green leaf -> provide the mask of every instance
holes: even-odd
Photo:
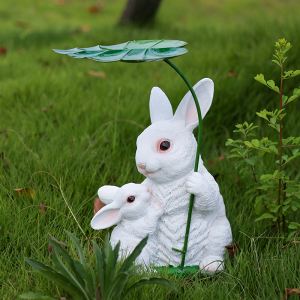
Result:
[[[269,126],[273,128],[277,131],[279,132],[279,130],[272,124],[268,124]]]
[[[262,200],[264,196],[262,195],[257,197],[256,196],[256,201],[254,205],[254,209],[256,214],[259,215],[263,209],[264,208],[264,204]]]
[[[246,162],[243,160],[239,161],[236,165],[235,168],[238,169],[238,167],[244,163]]]
[[[300,89],[296,88],[295,88],[293,92],[293,95],[299,95],[300,93]]]
[[[246,163],[247,163],[253,166],[255,165],[255,159],[251,158],[245,158]]]
[[[55,251],[52,254],[52,258],[55,265],[60,272],[69,282],[71,284],[78,289],[79,293],[77,293],[77,296],[81,295],[82,299],[86,299],[89,300],[89,297],[83,286],[80,283],[74,276],[66,267],[58,256]]]
[[[298,153],[299,149],[295,149],[292,151],[293,155],[296,155]]]
[[[290,223],[288,227],[290,229],[296,229],[300,228],[300,224],[296,222],[290,222]]]
[[[187,43],[183,41],[173,40],[140,40],[136,41],[128,41],[130,42],[109,46],[104,46],[100,45],[87,48],[75,48],[67,50],[52,49],[59,54],[66,54],[75,58],[88,58],[96,61],[105,62],[123,61],[124,62],[142,62],[163,60],[169,58],[175,57],[186,53],[187,49],[181,47],[185,46]]]
[[[285,104],[287,102],[288,98],[287,96],[283,95],[282,96],[282,103]]]
[[[269,121],[269,120],[266,115],[262,112],[258,113],[259,112],[255,113],[260,117]]]
[[[279,117],[281,119],[283,119],[284,118],[286,114],[280,114]]]
[[[286,139],[282,139],[283,144],[286,145],[291,141],[294,140],[294,137],[290,137]]]
[[[274,118],[270,118],[270,122],[274,125],[276,124],[276,119]]]
[[[57,299],[52,297],[46,296],[45,296],[31,292],[27,293],[25,293],[18,296],[20,298],[27,299],[44,300],[57,300]]]
[[[279,66],[280,67],[281,67],[280,63],[276,60],[270,60]]]
[[[275,86],[275,82],[272,80],[268,80],[267,83],[271,88],[274,88]]]
[[[103,298],[105,299],[106,295],[105,284],[105,278],[104,276],[105,272],[104,263],[104,259],[100,250],[99,246],[93,241],[94,252],[96,257],[96,261],[98,278],[100,285],[100,291]]]
[[[259,74],[255,77],[254,78],[254,79],[265,85],[267,85],[266,80],[265,82],[264,75],[263,74]]]
[[[284,205],[288,205],[291,201],[293,199],[290,198],[286,199],[283,203]]]
[[[244,144],[249,147],[253,147],[252,143],[248,141],[245,141]]]
[[[273,220],[274,216],[273,215],[268,213],[264,213],[264,214],[255,220],[255,222],[259,221],[263,219],[272,218]]]
[[[271,86],[271,89],[276,90],[274,91],[279,92],[279,90],[278,86],[276,86],[274,81],[272,80],[268,80],[267,83],[270,88]]]
[[[237,154],[232,154],[227,157],[229,158],[240,157],[243,155]]]
[[[286,239],[286,243],[287,242],[291,241],[294,237],[294,235],[298,232],[294,230],[295,231],[291,231]]]
[[[71,257],[68,253],[60,244],[48,237],[47,238],[48,242],[52,245],[57,252],[63,257],[69,266],[70,268],[74,273],[77,279],[83,284],[83,282],[80,277],[80,276],[76,270],[76,269],[74,266],[73,261]]]
[[[278,92],[279,92],[279,88],[276,86],[274,81],[273,80],[269,80],[268,82],[267,80],[267,85],[273,89],[274,90]]]
[[[271,212],[276,213],[281,206],[282,205],[280,205],[270,208],[269,209]]]
[[[97,294],[98,286],[97,288],[98,284],[98,283],[95,270],[94,269],[91,265],[89,265],[89,269],[91,276],[92,274],[93,289],[93,291],[92,289],[94,295],[90,298],[93,299],[93,298],[96,299],[98,298]]]
[[[272,188],[272,186],[270,185],[263,185],[258,187],[257,188],[257,189],[266,190],[270,189],[268,188]]]
[[[272,145],[269,147],[270,151],[271,151],[275,153],[278,153],[278,149],[273,145]]]
[[[290,76],[293,72],[292,70],[288,71],[284,71],[284,76],[283,77],[285,78]]]
[[[294,77],[300,74],[300,70],[295,70],[291,76],[292,77]]]
[[[300,198],[300,193],[294,193],[294,197],[295,195],[299,200]]]
[[[290,205],[285,205],[282,210],[284,212],[290,208]]]
[[[228,139],[228,140],[225,144],[225,146],[227,146],[234,142],[232,139]]]
[[[296,138],[295,138],[293,142],[294,144],[298,144],[300,140],[300,137]]]
[[[294,95],[289,98],[287,103],[289,103],[297,98],[299,95]]]
[[[294,212],[297,211],[297,207],[296,206],[292,206],[292,209]]]
[[[79,239],[74,235],[70,232],[66,230],[65,231],[68,235],[72,241],[76,248],[80,258],[80,261],[84,268],[86,268],[85,258],[82,247],[81,247]]]
[[[176,291],[177,290],[175,286],[172,284],[171,284],[169,280],[163,278],[157,277],[152,277],[150,278],[143,278],[136,282],[127,289],[124,291],[123,298],[121,299],[126,299],[126,298],[132,290],[137,288],[143,285],[148,284],[157,284],[164,285]]]
[[[46,265],[36,260],[29,258],[25,258],[26,261],[41,274],[54,282],[59,285],[66,291],[70,293],[76,300],[82,300],[81,294],[79,290],[72,284],[70,282],[65,276]]]
[[[258,148],[259,146],[259,141],[256,139],[254,139],[250,142],[252,143],[254,147]]]
[[[87,272],[83,267],[81,263],[77,260],[74,261],[74,265],[76,269],[76,270],[80,275],[81,281],[83,280],[84,284],[83,282],[82,286],[85,286],[85,290],[86,292],[89,296],[91,299],[93,292],[92,283]]]
[[[115,277],[113,281],[109,283],[109,291],[107,299],[120,299],[120,297],[124,289],[124,288],[129,276],[129,273],[127,272],[119,272],[117,276]]]

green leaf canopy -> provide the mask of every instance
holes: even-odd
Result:
[[[186,42],[177,40],[141,40],[137,41],[131,41],[117,45],[105,46],[100,45],[87,48],[75,48],[67,50],[52,49],[59,54],[66,54],[75,58],[88,58],[96,61],[105,62],[123,61],[124,62],[138,62],[157,61],[182,55],[187,52],[187,49],[181,48],[187,44]]]

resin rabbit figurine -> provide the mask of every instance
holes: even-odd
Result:
[[[91,225],[93,229],[103,229],[118,224],[113,230],[111,235],[110,242],[114,248],[120,240],[120,253],[123,258],[132,252],[132,251],[143,238],[149,235],[147,244],[138,258],[138,262],[141,263],[149,264],[149,254],[147,250],[151,244],[151,237],[155,231],[158,223],[158,220],[163,213],[161,206],[153,200],[150,191],[146,186],[139,184],[129,183],[120,188],[112,186],[104,186],[99,189],[98,192],[100,199],[106,199],[105,195],[109,194],[111,198],[106,201],[107,205],[97,212],[91,221]]]
[[[141,184],[150,189],[153,197],[163,207],[163,215],[158,220],[157,228],[151,239],[152,243],[146,244],[149,255],[148,263],[157,266],[180,265],[182,254],[171,248],[176,248],[182,250],[185,236],[190,195],[195,194],[185,265],[190,266],[198,264],[202,272],[213,273],[224,268],[222,262],[225,257],[225,246],[231,243],[232,237],[230,225],[226,216],[224,203],[218,185],[211,174],[206,169],[200,156],[198,172],[194,172],[197,143],[192,131],[198,126],[198,117],[196,108],[191,92],[187,93],[179,105],[174,115],[170,101],[160,88],[154,87],[151,92],[150,101],[150,115],[152,124],[141,133],[137,140],[136,163],[139,172],[147,177]],[[193,88],[197,96],[203,119],[212,104],[214,86],[211,79],[205,78],[198,82]],[[115,187],[110,186],[99,192],[99,197],[105,204],[112,201]],[[113,239],[121,239],[123,233],[119,231],[118,236]]]
[[[155,199],[162,205],[164,212],[158,223],[155,248],[151,249],[151,261],[156,266],[172,265],[177,266],[181,263],[181,253],[174,251],[172,247],[182,250],[186,228],[190,194],[194,194],[195,198],[191,222],[185,265],[199,265],[203,272],[211,273],[224,267],[221,262],[225,257],[225,246],[230,244],[232,239],[231,228],[226,216],[224,203],[218,185],[211,174],[206,169],[200,156],[198,172],[193,172],[195,161],[197,143],[192,131],[198,124],[197,110],[191,93],[189,91],[182,100],[173,116],[172,107],[166,95],[159,88],[153,87],[150,98],[150,114],[152,124],[141,133],[137,140],[136,163],[139,172],[147,177],[142,184],[150,188]],[[206,114],[212,104],[214,86],[212,80],[205,78],[200,81],[193,87],[200,104],[202,119]]]

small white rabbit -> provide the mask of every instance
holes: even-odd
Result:
[[[150,251],[151,260],[156,266],[169,264],[177,266],[181,263],[181,253],[174,251],[172,247],[182,250],[185,235],[190,194],[194,194],[195,198],[187,250],[185,265],[199,265],[203,272],[210,274],[225,267],[221,262],[225,257],[225,246],[231,243],[232,237],[230,225],[226,217],[225,208],[218,185],[210,173],[206,169],[200,156],[198,172],[193,171],[195,162],[197,143],[192,131],[198,124],[197,110],[192,96],[189,91],[182,100],[173,116],[172,107],[166,95],[157,87],[153,87],[150,98],[150,114],[152,124],[141,133],[137,140],[136,162],[139,172],[147,177],[142,184],[151,189],[153,197],[162,205],[164,212],[158,223],[155,246]],[[205,78],[200,81],[193,87],[198,98],[203,119],[211,105],[214,87],[212,80]]]
[[[151,243],[151,237],[157,228],[158,220],[161,216],[163,211],[160,205],[153,200],[149,188],[140,184],[129,183],[120,188],[112,186],[103,186],[98,191],[99,198],[107,205],[97,212],[91,221],[91,227],[94,229],[103,229],[118,224],[113,230],[111,235],[110,242],[114,248],[120,240],[120,252],[123,257],[129,255],[141,240],[149,234],[149,236],[147,244],[138,258],[138,262],[142,262],[148,265],[149,263],[149,256],[147,249]]]

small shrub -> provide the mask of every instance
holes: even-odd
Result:
[[[263,84],[278,94],[278,107],[273,111],[264,110],[255,114],[265,120],[271,128],[277,132],[278,136],[278,142],[274,142],[267,137],[260,139],[253,138],[255,135],[253,130],[258,127],[247,122],[236,125],[237,129],[233,131],[242,134],[242,139],[237,140],[229,139],[225,145],[233,147],[230,157],[238,159],[236,169],[240,167],[240,173],[244,175],[250,175],[253,179],[253,183],[247,193],[251,199],[255,199],[254,210],[259,216],[255,221],[260,221],[265,219],[269,219],[276,223],[279,231],[282,236],[286,237],[287,230],[289,230],[288,241],[300,231],[300,223],[294,221],[294,217],[300,210],[300,184],[296,183],[287,176],[285,166],[300,155],[300,137],[283,137],[283,124],[286,117],[285,106],[288,105],[300,96],[300,87],[294,89],[293,94],[289,97],[283,94],[283,82],[300,74],[300,70],[292,71],[294,70],[284,71],[283,65],[287,58],[285,53],[293,46],[284,39],[280,39],[275,45],[275,59],[271,61],[280,67],[280,87],[276,86],[273,80],[266,81],[263,74],[257,75],[254,79]],[[267,174],[257,174],[258,170],[256,167],[260,162],[264,162],[265,155],[271,155],[274,159],[274,165],[276,168],[273,173]]]

